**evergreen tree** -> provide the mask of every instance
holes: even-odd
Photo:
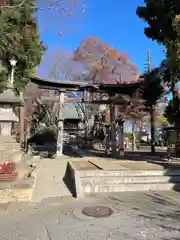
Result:
[[[137,7],[137,15],[141,18],[147,23],[147,27],[145,27],[144,32],[147,37],[152,39],[165,46],[166,50],[167,58],[169,67],[171,71],[171,75],[173,75],[173,79],[170,80],[174,82],[172,88],[179,79],[180,73],[180,66],[179,68],[180,62],[180,0],[171,0],[173,1],[165,0],[158,1],[152,0],[144,0],[144,6]]]
[[[165,0],[158,1],[154,0],[144,0],[144,6],[141,6],[137,7],[137,15],[145,21],[148,25],[144,30],[145,31],[145,35],[149,38],[165,45],[170,41],[172,40],[176,40],[178,35],[176,30],[173,26],[176,18],[180,13],[180,1],[178,0],[171,0],[173,1]]]
[[[174,105],[177,101],[176,95],[178,94],[177,89],[176,83],[179,81],[180,77],[180,1],[178,0],[148,0],[144,0],[144,6],[137,7],[137,15],[145,21],[148,25],[145,29],[145,35],[149,38],[156,41],[161,44],[163,44],[166,50],[166,54],[167,58],[165,62],[166,68],[167,68],[166,75],[164,79],[170,87],[172,92]],[[177,117],[175,125],[179,127],[179,120]]]
[[[40,64],[42,55],[43,55],[45,48],[42,42],[40,41],[36,22],[35,13],[35,0],[31,0],[25,1],[18,8],[12,6],[15,6],[22,2],[22,0],[8,0],[9,8],[0,8],[0,58],[1,62],[0,75],[0,92],[7,86],[7,81],[11,71],[11,67],[9,61],[11,59],[17,60],[17,63],[15,73],[15,81],[14,85],[15,89],[20,90],[24,88],[28,81],[28,77],[32,74],[35,67]]]
[[[151,125],[151,151],[154,152],[155,152],[155,117],[156,107],[158,100],[162,97],[164,92],[163,81],[163,75],[161,68],[154,68],[156,69],[152,69],[151,72],[145,73],[144,76],[144,87],[142,97],[145,101],[145,104],[148,109],[150,113]]]

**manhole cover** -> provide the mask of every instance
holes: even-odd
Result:
[[[92,207],[87,207],[83,208],[82,213],[87,216],[96,218],[107,217],[111,216],[114,212],[111,208],[104,206],[90,206]]]

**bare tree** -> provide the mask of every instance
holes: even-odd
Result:
[[[27,135],[31,134],[30,133],[31,122],[32,122],[34,116],[34,112],[37,106],[37,100],[41,98],[42,94],[42,92],[35,84],[31,83],[29,83],[26,87],[24,91],[25,107],[25,114],[24,119],[25,121],[24,126],[27,131]]]
[[[56,80],[65,80],[72,81],[74,80],[79,81],[83,80],[85,74],[87,70],[81,62],[77,62],[72,59],[73,53],[70,49],[66,49],[61,47],[55,47],[57,48],[47,51],[44,55],[41,64],[36,70],[37,74],[44,77]]]

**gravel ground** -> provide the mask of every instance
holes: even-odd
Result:
[[[176,192],[153,192],[149,193],[122,193],[106,194],[95,196],[80,200],[76,200],[69,197],[48,199],[38,203],[22,203],[0,204],[0,240],[62,240],[81,240],[85,239],[94,240],[98,239],[107,240],[123,240],[127,239],[140,240],[144,239],[149,240],[176,240],[180,239],[180,194]],[[114,210],[114,214],[109,217],[99,218],[93,218],[85,216],[81,213],[84,206],[109,206]]]

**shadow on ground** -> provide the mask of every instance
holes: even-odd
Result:
[[[165,232],[172,232],[174,231],[180,234],[180,227],[179,223],[180,219],[180,204],[178,198],[176,202],[176,197],[180,197],[179,193],[171,195],[171,192],[163,192],[163,194],[154,192],[146,193],[132,193],[125,194],[126,198],[119,193],[108,194],[107,199],[111,201],[115,209],[118,208],[122,211],[120,206],[124,206],[124,211],[131,215],[136,216],[139,221],[143,221],[145,226],[150,224],[147,222],[152,222],[160,231]],[[168,240],[170,239],[175,240],[179,240],[180,238],[176,237],[167,238],[165,237],[161,240]],[[174,197],[168,197],[172,195]]]
[[[158,211],[151,211],[154,212],[150,215],[143,214],[139,214],[139,216],[148,219],[153,220],[157,220],[161,222],[157,224],[157,225],[162,228],[167,229],[165,230],[171,231],[175,230],[176,231],[180,231],[180,226],[170,226],[165,222],[169,220],[172,222],[172,221],[176,221],[179,222],[180,220],[180,210],[177,210],[180,208],[180,204],[177,203],[172,200],[173,199],[166,196],[167,197],[161,197],[163,196],[159,193],[153,193],[155,194],[149,193],[145,193],[145,194],[149,199],[150,197],[150,202],[154,203],[157,206],[159,206]],[[150,208],[152,207],[150,206],[149,206]]]
[[[54,158],[56,154],[57,148],[57,141],[56,134],[55,134],[51,132],[41,132],[34,135],[34,136],[29,139],[28,140],[28,148],[31,148],[32,153],[35,155],[39,155],[43,157]],[[63,148],[63,154],[69,157],[79,157],[76,153],[71,150],[70,144],[68,144],[64,143]]]
[[[104,149],[90,148],[92,149],[83,149],[86,156],[86,152],[88,157],[90,152],[91,153],[96,157],[101,158],[113,159],[120,160],[131,160],[140,161],[147,160],[147,158],[157,159],[158,158],[162,160],[163,159],[167,156],[167,153],[164,151],[159,151],[155,153],[151,153],[150,151],[145,151],[142,149],[141,149],[137,151],[131,152],[133,151],[126,151],[124,152],[124,156],[116,155],[118,156],[112,156],[111,152],[107,153],[106,153]]]
[[[76,198],[76,187],[74,179],[75,179],[74,176],[74,172],[70,165],[70,164],[68,161],[64,177],[63,176],[63,180],[66,186],[74,198],[75,196]]]

